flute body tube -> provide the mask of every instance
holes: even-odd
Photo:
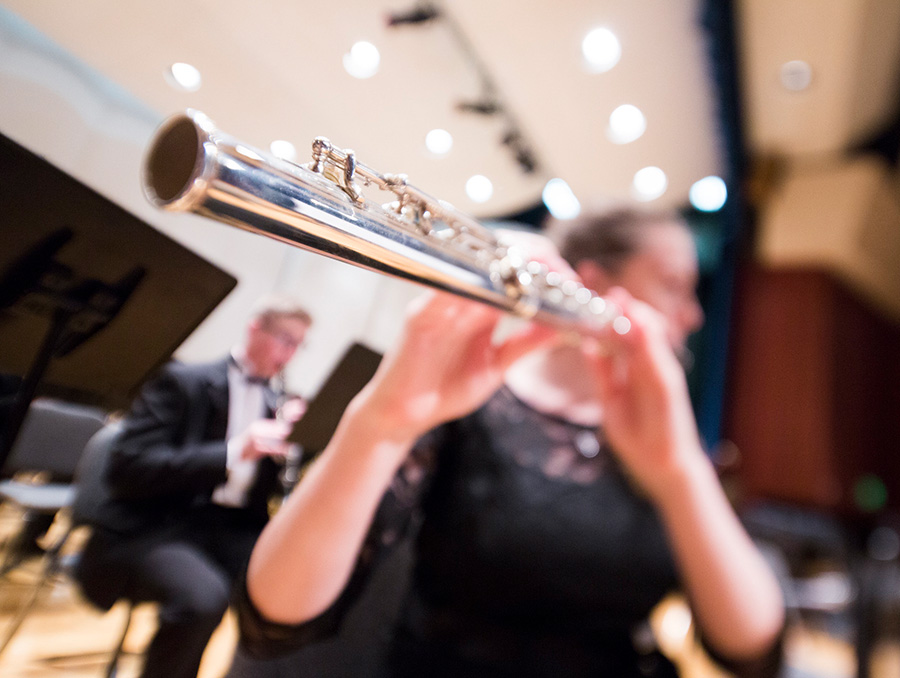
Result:
[[[147,152],[143,180],[145,193],[151,202],[165,210],[190,212],[364,268],[463,296],[522,316],[561,327],[590,332],[619,318],[619,309],[572,280],[565,280],[542,264],[521,258],[513,247],[500,242],[494,232],[464,214],[407,183],[404,175],[382,175],[357,162],[353,151],[337,149],[321,136],[313,142],[312,162],[304,166],[273,157],[223,133],[202,112],[190,111],[166,120],[157,131]],[[363,198],[360,184],[391,193],[394,200],[384,206]]]

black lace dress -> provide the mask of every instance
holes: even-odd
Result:
[[[389,676],[585,676],[625,678],[632,676],[675,676],[674,668],[656,649],[646,621],[650,610],[679,583],[666,537],[653,507],[638,495],[594,429],[578,426],[533,410],[503,388],[486,405],[472,415],[439,428],[420,442],[385,496],[351,582],[336,604],[320,617],[299,626],[276,625],[261,618],[245,598],[241,609],[242,643],[252,653],[263,654],[296,648],[334,633],[347,609],[352,605],[377,559],[406,533],[413,533],[415,565],[389,652]],[[777,648],[770,655],[750,664],[729,667],[742,676],[775,676]]]

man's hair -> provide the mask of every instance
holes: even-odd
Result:
[[[255,303],[250,318],[257,318],[264,321],[274,318],[288,317],[297,319],[308,326],[312,325],[312,316],[300,305],[298,301],[289,295],[272,293],[261,298]]]
[[[584,212],[580,216],[568,221],[550,219],[545,227],[547,235],[554,241],[564,259],[574,268],[581,260],[592,260],[609,273],[617,273],[622,264],[639,249],[648,229],[661,224],[674,223],[688,226],[680,216],[672,212],[644,210],[631,207],[624,207],[604,212]]]

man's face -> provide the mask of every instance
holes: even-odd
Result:
[[[254,376],[270,378],[279,373],[288,363],[304,340],[308,325],[300,319],[292,316],[268,316],[251,320],[248,327],[245,359]]]

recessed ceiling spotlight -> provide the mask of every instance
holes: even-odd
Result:
[[[451,151],[453,144],[453,137],[449,132],[443,129],[437,128],[427,133],[425,141],[426,147],[431,153],[437,156],[443,156]]]
[[[493,194],[493,186],[491,181],[486,177],[482,175],[474,175],[466,181],[466,192],[469,198],[474,202],[479,203],[483,203],[489,200]]]
[[[624,104],[614,109],[610,115],[607,136],[611,142],[618,144],[627,144],[641,137],[646,129],[646,118],[640,109],[630,104]]]
[[[297,155],[296,148],[293,143],[285,140],[276,140],[270,143],[270,149],[273,155],[279,158],[292,162],[296,161]]]
[[[166,79],[172,86],[185,91],[193,92],[198,90],[202,83],[201,75],[198,69],[190,64],[182,62],[177,62],[172,64],[166,72]]]
[[[352,76],[361,79],[365,79],[371,77],[377,73],[380,65],[380,54],[377,48],[371,43],[364,41],[359,41],[354,44],[348,53],[343,56],[343,64],[346,71]]]
[[[644,201],[651,201],[661,196],[667,189],[668,181],[664,172],[659,167],[651,166],[642,169],[635,173],[632,185],[632,191],[633,195],[637,200]]]
[[[727,188],[725,183],[719,176],[708,176],[699,180],[692,185],[689,191],[689,199],[691,203],[696,209],[706,212],[712,212],[717,211],[723,207],[727,199]]]
[[[780,80],[783,86],[790,91],[801,91],[806,89],[810,86],[812,79],[812,68],[808,62],[801,60],[793,60],[783,64],[780,69]]]
[[[581,208],[580,203],[568,184],[562,178],[553,178],[547,182],[542,192],[542,199],[545,205],[553,217],[563,220],[575,218],[580,212]]]
[[[589,70],[596,72],[604,72],[609,70],[617,64],[621,56],[621,48],[618,38],[611,30],[602,27],[591,30],[582,41],[582,52]]]

